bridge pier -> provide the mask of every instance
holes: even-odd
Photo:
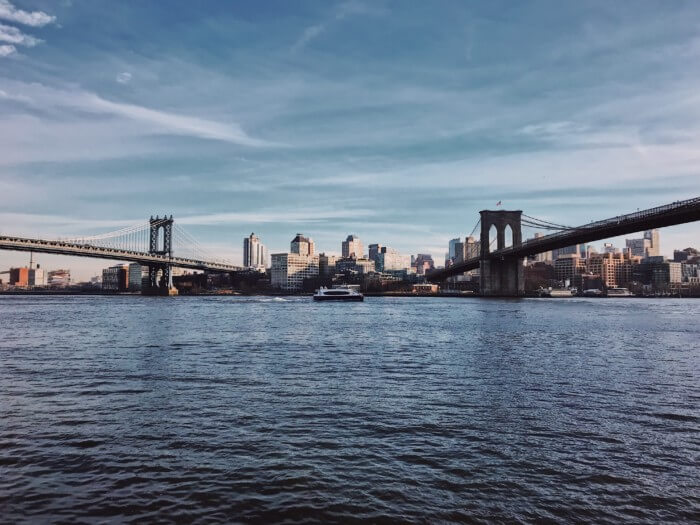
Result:
[[[154,255],[167,256],[168,259],[172,258],[172,239],[173,217],[167,215],[162,218],[156,216],[155,219],[151,216],[150,221],[149,254]],[[162,264],[152,264],[148,266],[149,279],[148,280],[148,286],[141,292],[145,295],[161,295],[165,296],[174,295],[178,293],[172,282],[172,266],[166,262]]]
[[[480,212],[481,218],[480,254],[480,292],[482,296],[505,297],[516,297],[524,295],[524,275],[523,258],[513,257],[490,257],[490,228],[495,225],[497,236],[497,241],[496,251],[505,248],[505,234],[507,226],[511,229],[513,247],[522,244],[521,220],[522,210],[512,211],[501,210],[495,211],[483,210]]]

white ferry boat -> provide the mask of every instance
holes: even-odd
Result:
[[[607,297],[632,297],[635,295],[626,288],[612,287],[607,289],[607,294],[606,292]]]
[[[539,289],[539,297],[550,297],[554,298],[559,297],[572,297],[575,293],[570,289],[561,288],[563,289],[544,288]]]
[[[358,290],[345,286],[344,287],[330,288],[321,287],[314,295],[313,298],[316,301],[363,301],[364,297]]]

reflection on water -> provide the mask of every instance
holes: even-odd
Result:
[[[305,298],[0,297],[0,505],[2,521],[151,521],[158,519],[189,521],[409,521],[536,520],[616,522],[694,521],[699,516],[700,344],[700,302],[668,300],[516,300],[367,298],[364,303],[320,304]]]

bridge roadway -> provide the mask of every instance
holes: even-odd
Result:
[[[650,229],[687,223],[700,220],[700,197],[690,199],[591,223],[534,239],[527,240],[516,246],[512,246],[488,253],[487,257],[494,259],[522,258],[551,250],[637,232]],[[481,257],[474,257],[444,269],[435,270],[425,275],[430,282],[440,282],[449,277],[479,268]]]
[[[6,236],[0,236],[0,249],[19,251],[26,251],[73,256],[118,260],[138,263],[144,266],[155,265],[169,265],[175,267],[216,272],[226,272],[239,271],[244,268],[222,263],[175,257],[127,250],[64,242]]]

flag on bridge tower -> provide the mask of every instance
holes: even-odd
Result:
[[[496,205],[497,206],[501,206],[502,202],[503,201],[499,200]]]

